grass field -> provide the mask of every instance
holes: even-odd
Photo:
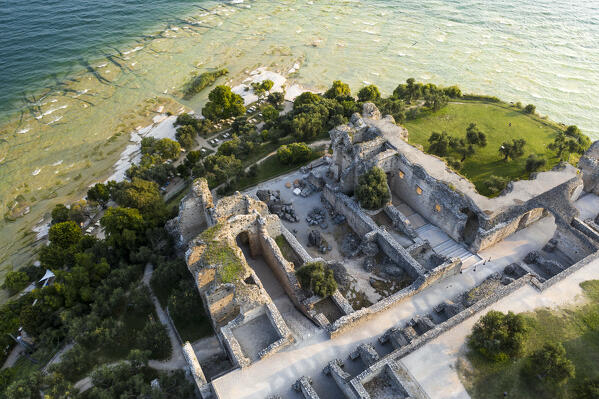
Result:
[[[237,182],[234,189],[240,191],[253,186],[257,184],[300,168],[301,166],[321,157],[323,154],[323,150],[316,150],[312,152],[310,160],[304,163],[298,164],[292,164],[286,165],[279,162],[278,155],[276,154],[271,155],[258,165],[257,174],[252,177],[248,176],[240,177]]]
[[[458,367],[461,378],[472,399],[504,398],[503,392],[508,392],[508,398],[533,399],[541,398],[570,399],[578,399],[574,394],[576,387],[584,382],[586,378],[595,379],[599,378],[599,321],[599,279],[582,283],[581,285],[588,299],[586,303],[577,306],[555,310],[542,309],[525,315],[530,327],[530,334],[526,344],[526,353],[530,354],[547,342],[561,342],[566,349],[568,359],[574,363],[576,376],[561,387],[555,388],[543,388],[541,384],[537,384],[522,375],[524,358],[511,362],[491,363],[476,352],[469,352],[467,358],[472,365],[468,370]]]
[[[536,116],[528,115],[515,108],[503,103],[491,103],[474,101],[452,102],[440,111],[423,115],[414,120],[406,121],[404,125],[409,131],[409,142],[413,144],[421,144],[426,151],[429,145],[428,139],[433,131],[440,133],[446,131],[449,135],[463,138],[470,123],[476,123],[480,130],[487,134],[488,145],[483,148],[476,147],[476,153],[465,160],[459,173],[470,179],[482,195],[491,195],[483,183],[491,174],[513,180],[526,179],[530,176],[525,170],[526,158],[533,153],[544,157],[548,162],[543,170],[551,169],[559,161],[555,154],[547,149],[547,145],[553,140],[560,128],[552,122],[543,120]],[[498,150],[503,142],[524,137],[527,143],[524,148],[525,155],[515,160],[504,162]]]

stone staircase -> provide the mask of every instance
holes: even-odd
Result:
[[[429,223],[415,230],[419,237],[430,242],[433,249],[437,254],[449,257],[456,257],[461,259],[463,264],[463,268],[471,266],[483,260],[481,257],[468,251],[464,246],[458,243],[443,232],[435,225]],[[432,239],[433,236],[437,239]]]

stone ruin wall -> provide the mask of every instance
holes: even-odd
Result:
[[[347,222],[357,235],[363,236],[372,231],[378,229],[378,227],[374,221],[366,214],[360,210],[358,204],[352,199],[341,192],[337,192],[333,187],[326,185],[323,190],[323,194],[325,198],[332,206],[336,211],[342,214],[346,217]]]
[[[467,208],[473,210],[477,209],[464,197],[446,185],[430,177],[420,165],[412,165],[401,155],[396,154],[392,157],[395,161],[393,167],[389,169],[390,177],[390,186],[392,194],[398,197],[404,202],[431,222],[440,228],[456,241],[463,241],[462,235],[467,219],[466,214],[462,213],[460,209]],[[478,219],[484,218],[483,214],[479,212]]]
[[[389,128],[371,103],[369,108],[365,107],[363,117],[368,118],[368,125],[357,115],[352,116],[352,123],[335,128],[330,132],[336,165],[332,168],[342,191],[347,194],[352,193],[360,175],[373,166],[381,167],[389,176],[389,185],[392,193],[445,232],[456,241],[465,242],[473,252],[477,252],[502,240],[511,234],[533,222],[538,214],[530,214],[531,210],[538,208],[548,209],[569,224],[575,215],[566,208],[572,208],[570,200],[575,200],[582,190],[582,180],[578,177],[522,204],[511,206],[491,218],[479,209],[470,198],[443,182],[432,178],[421,165],[413,164],[384,141],[379,129]],[[594,144],[582,160],[585,187],[599,188],[599,144]],[[464,235],[469,216],[462,210],[467,210],[472,215],[476,215],[474,234]],[[456,174],[448,168],[447,173]],[[357,143],[358,140],[370,140]],[[523,217],[527,219],[521,224]]]
[[[599,196],[599,141],[595,141],[580,160],[578,166],[583,174],[584,190]]]
[[[310,319],[311,316],[306,308],[302,303],[306,298],[295,275],[294,265],[285,259],[274,239],[264,230],[259,236],[262,249],[262,256],[277,278],[277,279],[295,306]]]

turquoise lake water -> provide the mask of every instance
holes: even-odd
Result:
[[[175,107],[184,106],[199,111],[205,100],[205,92],[190,101],[183,101],[178,90],[195,74],[223,66],[230,70],[230,76],[220,81],[232,84],[245,78],[249,72],[262,66],[287,76],[289,81],[320,90],[338,78],[350,84],[354,92],[367,83],[377,84],[386,95],[407,78],[444,85],[458,84],[465,92],[490,94],[511,101],[535,104],[539,112],[558,122],[577,125],[595,140],[599,135],[599,1],[510,0],[263,0],[247,1],[120,0],[37,0],[4,3],[0,12],[0,206],[3,214],[17,196],[23,196],[31,208],[30,214],[15,223],[0,222],[0,264],[4,266],[24,259],[23,236],[55,203],[78,199],[89,185],[107,177],[120,152],[108,138],[121,132],[120,141],[137,125],[148,124],[155,109],[168,102]]]

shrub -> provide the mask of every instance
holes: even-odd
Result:
[[[443,89],[444,94],[451,98],[458,98],[462,97],[462,93],[460,88],[459,87],[454,85],[454,86],[447,87]]]
[[[305,162],[309,160],[313,151],[304,143],[290,143],[292,144],[282,146],[278,149],[277,153],[279,160],[282,164],[295,164]]]
[[[525,106],[524,111],[525,113],[530,114],[534,114],[536,110],[536,108],[533,104],[529,104]]]
[[[304,265],[297,270],[296,275],[303,289],[304,289],[322,297],[327,297],[333,294],[337,288],[337,284],[334,278],[334,275],[332,270],[321,262],[315,262]]]
[[[324,95],[325,98],[333,98],[351,96],[351,91],[348,84],[342,82],[338,80],[333,82],[332,87],[327,90]]]
[[[20,291],[29,285],[29,277],[26,272],[20,271],[11,271],[6,274],[5,280],[2,286],[4,288],[8,291],[10,295],[14,295],[16,293]]]
[[[527,159],[525,168],[527,172],[531,173],[536,171],[545,166],[547,161],[543,158],[539,158],[536,154],[531,154]]]
[[[362,207],[369,209],[378,209],[388,202],[391,197],[387,183],[387,178],[385,172],[380,168],[375,166],[360,177],[356,191],[356,196]]]
[[[281,108],[284,101],[284,94],[280,92],[276,92],[274,93],[270,93],[267,98],[267,101],[271,104],[278,109],[280,109]]]
[[[471,334],[468,339],[468,345],[490,360],[497,362],[504,361],[522,355],[528,330],[523,316],[509,312],[506,314],[496,311],[490,311],[477,322],[474,326]]]
[[[271,105],[268,105],[262,109],[262,113],[263,117],[266,122],[274,122],[278,119],[279,115],[279,111]]]
[[[497,194],[504,190],[507,185],[508,181],[506,178],[494,175],[490,175],[483,183],[489,192],[493,195]]]
[[[552,384],[557,385],[564,383],[568,379],[574,377],[575,373],[575,368],[572,362],[566,356],[566,351],[561,343],[546,343],[542,348],[534,352],[530,357],[524,370],[532,376],[538,376],[543,380]]]
[[[379,90],[377,86],[373,85],[369,85],[364,87],[358,92],[358,97],[359,101],[364,102],[371,101],[375,101],[381,98],[381,95]]]
[[[210,72],[205,72],[197,76],[192,79],[184,90],[184,97],[188,98],[192,97],[200,92],[205,88],[213,84],[216,80],[216,79],[229,73],[227,69],[221,69],[216,71]]]

